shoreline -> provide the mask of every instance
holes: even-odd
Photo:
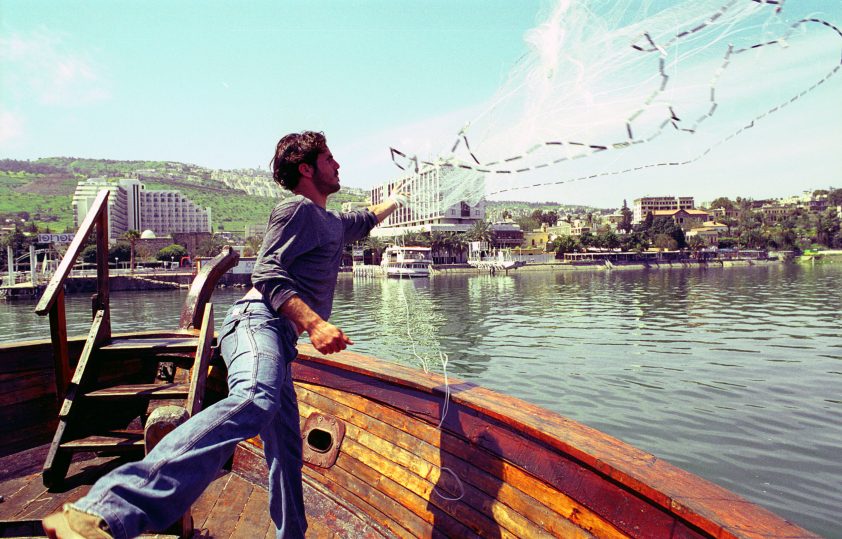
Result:
[[[707,269],[738,267],[766,266],[790,262],[779,259],[744,259],[730,260],[633,263],[627,264],[613,263],[610,267],[600,263],[588,264],[572,264],[559,262],[529,263],[516,269],[491,271],[486,269],[479,269],[466,264],[436,265],[431,266],[431,276],[452,274],[507,275],[518,272],[590,272],[688,269],[692,268]],[[133,275],[110,275],[110,291],[132,291],[181,290],[189,288],[194,276],[191,272],[175,272],[177,273]],[[96,288],[96,277],[72,277],[67,280],[65,290],[66,294],[80,294],[93,292]],[[217,288],[247,288],[251,286],[250,275],[225,273],[219,281]],[[20,289],[1,298],[10,301],[27,299],[32,300],[37,299],[44,285],[40,285],[38,289]],[[342,267],[339,273],[340,278],[354,277],[354,271],[349,267]]]
[[[696,261],[621,264],[615,263],[610,267],[603,264],[568,264],[556,262],[528,264],[512,270],[499,270],[497,274],[506,274],[510,272],[535,271],[612,271],[678,269],[701,268],[699,269],[738,267],[765,266],[787,263],[780,259],[739,259],[737,260]],[[465,273],[490,274],[490,270],[482,270],[463,264],[448,266],[432,266],[432,274]]]

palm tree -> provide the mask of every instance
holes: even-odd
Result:
[[[140,239],[141,235],[139,231],[133,229],[129,229],[123,234],[123,238],[129,243],[130,247],[130,273],[133,273],[135,264],[135,248],[137,240]]]
[[[446,233],[439,231],[432,231],[430,234],[430,245],[434,258],[436,254],[437,255],[441,256],[442,252],[446,250],[448,242],[448,237]]]
[[[364,248],[370,250],[372,253],[373,257],[372,263],[376,264],[379,263],[382,254],[386,247],[382,240],[376,237],[368,236],[363,243]]]
[[[408,232],[403,237],[403,244],[407,246],[421,246],[423,247],[430,246],[431,240],[429,235],[423,232]]]
[[[493,241],[494,237],[492,227],[485,221],[477,221],[471,229],[466,232],[466,239],[469,241],[484,242],[490,245]]]
[[[447,232],[447,238],[446,249],[451,254],[455,253],[455,257],[460,263],[466,259],[465,254],[468,248],[466,235],[454,232]]]

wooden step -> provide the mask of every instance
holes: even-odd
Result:
[[[146,384],[122,385],[98,389],[85,394],[85,398],[102,399],[116,399],[132,397],[146,397],[156,399],[184,399],[188,397],[189,388],[189,384],[185,383],[168,383],[164,384]]]
[[[144,447],[144,432],[141,430],[113,430],[103,433],[61,443],[60,447],[62,451],[69,451],[73,452],[90,451],[129,452],[143,451]]]
[[[147,354],[150,352],[165,353],[194,352],[198,345],[199,341],[198,337],[155,337],[153,338],[116,338],[112,339],[106,344],[100,347],[100,351],[109,352],[129,353],[134,352],[143,352]]]

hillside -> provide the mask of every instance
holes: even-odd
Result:
[[[40,159],[32,161],[0,160],[0,221],[34,221],[37,226],[55,231],[72,230],[73,218],[71,202],[77,182],[92,177],[103,177],[113,179],[132,177],[143,181],[147,189],[178,191],[198,205],[212,210],[212,220],[215,230],[241,231],[249,224],[263,224],[276,203],[290,193],[279,188],[267,171],[253,169],[228,171],[212,170],[190,164],[156,161],[119,161],[57,157]],[[362,189],[344,189],[332,197],[328,207],[339,208],[344,201],[364,201],[367,195]]]

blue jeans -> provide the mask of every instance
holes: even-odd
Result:
[[[277,537],[303,537],[307,528],[302,491],[302,450],[298,406],[291,378],[291,362],[296,356],[297,334],[288,320],[277,317],[272,308],[259,300],[240,300],[230,308],[219,332],[221,352],[227,366],[229,393],[227,397],[197,414],[163,438],[143,460],[121,466],[99,480],[85,497],[73,504],[78,509],[101,516],[107,523],[115,538],[133,537],[148,529],[162,529],[176,521],[203,492],[232,454],[237,442],[260,435],[269,469],[270,514],[277,529]]]

